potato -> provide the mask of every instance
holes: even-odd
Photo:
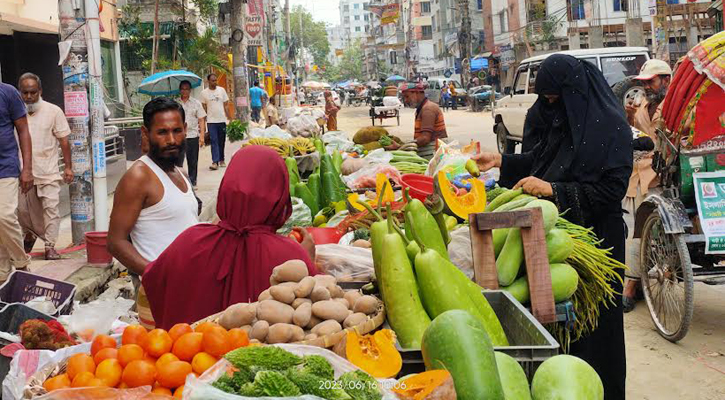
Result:
[[[347,316],[348,309],[342,303],[331,300],[326,300],[324,301],[317,302],[312,305],[312,313],[317,317],[323,320],[334,320],[338,322],[343,322]]]
[[[312,328],[311,333],[317,334],[319,336],[325,336],[339,332],[342,330],[342,326],[338,322],[334,320],[328,320],[319,324]]]
[[[344,305],[346,309],[348,309],[350,308],[350,304],[349,303],[346,299],[342,298],[333,298],[335,299],[331,299],[334,301]]]
[[[295,299],[294,288],[287,286],[287,287],[279,285],[278,286],[274,286],[269,289],[272,297],[273,298],[278,301],[287,304],[291,304]]]
[[[325,287],[331,286],[336,284],[336,279],[334,276],[330,275],[315,275],[313,277],[317,283],[317,285],[321,285]]]
[[[265,289],[258,297],[258,301],[270,300],[272,297],[270,293],[270,289]]]
[[[270,279],[279,282],[300,282],[304,277],[308,276],[308,271],[307,266],[302,260],[290,260],[274,268]]]
[[[292,325],[292,335],[291,342],[299,342],[303,340],[304,340],[305,334],[303,328],[295,325]]]
[[[278,284],[275,286],[290,287],[291,287],[293,291],[295,289],[298,283],[296,282],[282,282]]]
[[[304,303],[298,307],[295,311],[293,315],[293,323],[300,327],[304,327],[308,325],[312,316],[312,308],[311,303]]]
[[[322,320],[312,315],[309,322],[306,326],[305,328],[309,329],[313,329],[314,327],[322,322]]]
[[[247,303],[238,303],[230,306],[223,312],[219,320],[219,324],[226,329],[238,328],[245,325],[250,325],[254,320],[256,316],[256,308]]]
[[[357,290],[351,290],[346,292],[345,291],[344,298],[347,300],[351,307],[355,304],[355,302],[358,298],[362,297],[362,294]]]
[[[244,330],[247,334],[249,336],[250,334],[252,329],[252,325],[245,325],[240,328],[240,329]]]
[[[310,299],[306,298],[297,298],[292,302],[291,306],[296,309],[303,304],[312,304],[312,302]]]
[[[294,325],[283,323],[277,323],[270,326],[268,334],[266,340],[266,342],[270,344],[281,343],[287,343],[291,342],[294,334],[295,334]]]
[[[361,297],[357,299],[353,306],[353,312],[360,312],[369,315],[374,313],[377,309],[378,305],[378,301],[375,297],[368,295]]]
[[[364,248],[371,248],[371,244],[369,241],[361,239],[355,240],[352,244],[353,247]]]
[[[275,286],[280,284],[280,282],[275,279],[273,279],[270,275],[270,281],[269,279],[270,285],[271,286]]]
[[[315,334],[310,333],[310,334],[305,335],[304,340],[304,341],[308,341],[312,340],[317,339],[318,336]]]
[[[291,324],[294,310],[290,305],[279,302],[275,300],[263,300],[257,307],[257,319],[266,321],[270,323],[270,325],[278,323],[282,323]]]
[[[327,288],[318,285],[317,287],[316,285],[310,295],[310,298],[313,303],[315,302],[328,300],[331,298],[330,293]]]
[[[346,318],[343,323],[343,328],[348,328],[356,326],[364,322],[368,319],[368,316],[363,313],[354,313]]]
[[[253,339],[259,340],[260,342],[264,342],[268,333],[269,329],[269,322],[262,320],[260,320],[253,324],[249,337]]]
[[[341,298],[344,296],[344,292],[342,288],[340,286],[334,285],[328,288],[328,289],[332,298]]]
[[[315,286],[315,282],[314,278],[308,276],[304,278],[297,284],[294,290],[295,297],[299,298],[303,298],[308,297],[311,293]]]

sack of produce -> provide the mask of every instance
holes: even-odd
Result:
[[[277,232],[282,235],[288,235],[294,226],[299,226],[303,227],[312,225],[312,217],[310,208],[300,199],[295,197],[291,197],[292,205],[292,213],[289,219],[285,223]]]
[[[394,388],[397,382],[393,379],[377,380],[329,350],[313,346],[286,344],[280,344],[272,346],[248,347],[230,353],[199,377],[188,376],[183,397],[192,400],[241,400],[263,397],[269,399],[293,398],[302,400],[337,399],[369,399],[392,400],[397,398],[388,388]],[[238,370],[232,373],[232,367]]]
[[[341,282],[370,282],[374,274],[372,252],[370,248],[357,247],[335,244],[316,245],[316,263],[318,268],[322,273],[334,276]]]

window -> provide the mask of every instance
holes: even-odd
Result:
[[[541,64],[533,64],[529,66],[528,81],[528,89],[526,93],[531,94],[535,93],[535,86],[536,76],[537,76],[540,65]]]
[[[390,64],[393,65],[397,64],[397,52],[393,51],[391,51],[390,54]]]
[[[498,14],[500,30],[501,33],[506,32],[508,32],[507,21],[507,16],[506,9]]]
[[[365,32],[368,33],[369,31],[369,26],[366,25],[365,28]]]
[[[421,40],[431,40],[432,38],[432,33],[433,31],[431,26],[422,26],[421,28],[422,35]]]
[[[361,27],[357,26],[356,28],[355,26],[355,32],[359,32],[361,31]]]
[[[343,11],[345,12],[349,12],[350,8],[349,5],[344,5],[343,7]]]
[[[431,29],[434,30],[436,29],[436,23],[435,16],[432,16],[431,19]]]
[[[426,14],[431,12],[431,6],[430,2],[421,2],[420,5],[422,14]]]
[[[628,0],[613,0],[613,10],[616,11],[628,11]]]
[[[355,15],[354,18],[355,21],[359,21],[360,20],[360,16],[359,15]]]
[[[360,4],[359,3],[355,3],[357,4],[354,4],[353,8],[355,9],[359,9],[360,8]]]
[[[585,18],[584,0],[567,0],[570,6],[571,20],[581,20]]]
[[[434,57],[437,58],[438,56],[438,46],[439,45],[435,44],[433,46],[434,53]]]
[[[364,17],[364,21],[369,21],[369,14],[365,14]]]
[[[477,0],[477,10],[481,10],[483,9],[482,5],[483,7],[483,0]]]
[[[527,86],[527,69],[524,65],[524,67],[518,69],[515,80],[514,89],[514,94],[518,95],[521,94],[525,94]]]
[[[642,66],[647,60],[645,54],[640,54],[636,55],[616,56],[605,57],[601,57],[602,71],[607,82],[612,85],[623,80],[628,76],[632,76],[638,74]]]
[[[344,22],[345,24],[349,24],[350,22],[350,18],[348,17],[344,17]]]
[[[598,62],[596,57],[593,57],[589,58],[583,58],[582,60],[590,63],[596,67],[599,68]]]

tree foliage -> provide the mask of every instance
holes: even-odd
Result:
[[[361,82],[364,81],[362,66],[364,61],[362,47],[359,41],[356,41],[355,43],[343,50],[343,55],[341,61],[336,65],[327,67],[323,77],[329,82],[338,82],[355,79]]]
[[[211,20],[215,16],[218,14],[218,0],[190,0],[197,6],[201,18],[207,21]]]
[[[323,65],[330,50],[329,42],[327,37],[326,24],[323,22],[318,22],[314,21],[311,13],[301,6],[297,5],[290,11],[291,33],[293,43],[298,55],[301,47],[304,47],[313,57],[316,64]],[[283,23],[286,23],[286,18],[283,17]]]

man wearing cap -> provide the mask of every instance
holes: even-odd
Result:
[[[423,84],[418,84],[403,91],[407,103],[416,107],[415,121],[414,126],[414,139],[418,147],[418,155],[423,158],[430,160],[433,156],[437,148],[438,139],[448,138],[443,114],[438,105],[430,101],[426,97]]]
[[[645,89],[645,95],[637,98],[626,106],[627,116],[630,124],[641,132],[642,136],[634,140],[633,147],[635,151],[634,158],[634,166],[625,200],[625,208],[633,215],[647,194],[649,189],[657,185],[657,176],[652,167],[652,160],[654,144],[657,139],[656,129],[661,128],[665,124],[662,115],[662,105],[671,81],[672,70],[667,62],[656,59],[650,59],[642,67],[639,75],[634,78],[642,83]],[[634,309],[640,287],[639,268],[629,268],[627,272],[628,280],[623,295],[624,312],[628,312]],[[638,260],[639,243],[631,243],[628,247],[634,251],[630,260]]]

